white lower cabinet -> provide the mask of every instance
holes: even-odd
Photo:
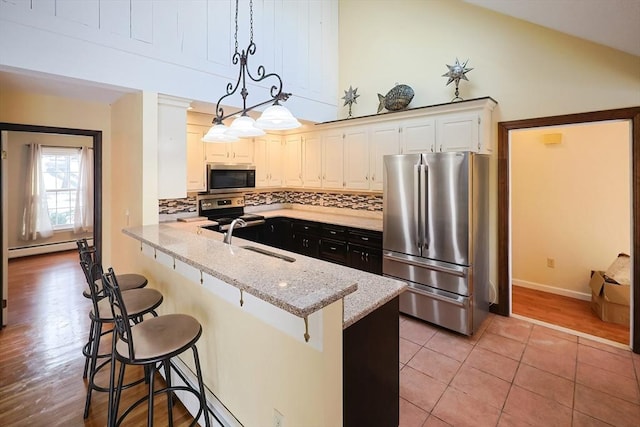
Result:
[[[256,187],[277,187],[282,186],[283,180],[282,142],[282,138],[278,136],[267,135],[264,137],[254,139],[254,160],[256,168]]]

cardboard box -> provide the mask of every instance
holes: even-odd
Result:
[[[603,271],[593,271],[589,285],[592,291],[591,309],[604,321],[625,325],[629,326],[630,321],[630,286],[606,282]]]

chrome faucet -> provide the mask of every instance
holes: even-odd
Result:
[[[235,226],[238,225],[239,227],[243,227],[246,226],[246,222],[243,219],[239,218],[235,218],[230,224],[228,229],[224,234],[224,238],[223,242],[227,244],[231,244],[232,234]]]

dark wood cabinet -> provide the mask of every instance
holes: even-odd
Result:
[[[320,233],[321,227],[319,223],[293,220],[293,233],[292,237],[293,249],[294,251],[303,255],[318,258],[320,254]]]
[[[382,274],[382,232],[302,220],[280,217],[266,219],[265,224],[259,227],[253,227],[256,231],[245,231],[249,236],[241,235],[243,228],[233,232],[243,238],[304,255],[321,259],[376,274]]]

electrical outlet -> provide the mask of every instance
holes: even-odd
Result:
[[[555,259],[551,258],[547,258],[547,267],[550,268],[555,268]]]
[[[274,408],[273,417],[273,427],[284,427],[284,415],[280,413],[277,409]]]

